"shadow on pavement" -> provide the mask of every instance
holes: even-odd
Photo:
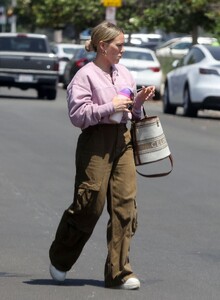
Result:
[[[29,285],[50,285],[75,286],[83,286],[87,285],[100,287],[104,287],[104,282],[102,281],[90,279],[67,279],[63,282],[55,282],[54,280],[50,279],[32,279],[34,280],[24,281],[22,282]]]

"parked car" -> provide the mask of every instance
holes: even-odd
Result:
[[[162,77],[163,77],[160,64],[153,50],[136,47],[125,47],[125,51],[119,63],[125,65],[129,69],[135,80],[138,88],[140,88],[144,85],[145,86],[155,85],[156,88],[155,99],[160,99],[162,82]]]
[[[166,77],[165,82],[163,100],[163,109],[164,113],[175,114],[177,107],[183,107],[183,114],[186,116],[196,117],[199,109],[207,109],[220,110],[220,47],[200,45],[193,46],[185,57],[180,60],[174,61],[172,65],[178,65],[175,69],[169,72]]]
[[[158,57],[167,57],[180,58],[187,54],[189,50],[192,46],[192,37],[184,37],[180,38],[175,38],[168,41],[156,48],[155,52]],[[206,45],[210,45],[216,41],[216,39],[215,38],[203,37],[199,37],[197,41],[199,45],[200,44]]]
[[[57,94],[58,72],[58,60],[55,54],[51,53],[51,51],[48,39],[46,35],[29,33],[0,33],[0,86],[4,86],[9,88],[14,87],[22,90],[35,89],[37,92],[39,100],[46,98],[49,100],[55,100]]]
[[[83,66],[87,64],[87,63],[91,61],[95,58],[96,54],[95,52],[88,52],[85,50],[85,46],[83,46],[83,47],[77,50],[74,56],[66,65],[64,70],[63,83],[63,88],[66,89],[68,85],[77,71]]]
[[[58,58],[59,64],[59,82],[63,82],[63,77],[64,71],[66,64],[75,54],[78,49],[80,49],[84,48],[84,45],[79,44],[63,43],[58,43],[56,44],[52,44],[51,47],[53,53],[55,53]]]
[[[125,34],[125,45],[130,46],[135,46],[144,48],[148,48],[152,50],[156,50],[155,49],[162,40],[162,36],[160,34],[150,33],[149,34],[145,33],[132,33],[129,38],[129,34]]]

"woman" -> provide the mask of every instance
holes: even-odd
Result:
[[[140,282],[133,272],[129,260],[130,241],[137,228],[136,193],[136,174],[130,133],[126,126],[129,116],[129,106],[133,104],[131,112],[133,118],[139,119],[141,115],[141,106],[145,100],[152,99],[155,91],[155,87],[144,88],[136,95],[135,82],[127,69],[118,63],[124,52],[124,31],[113,24],[105,21],[94,28],[92,32],[91,39],[86,45],[86,49],[97,53],[95,60],[86,65],[78,71],[67,88],[67,96],[69,116],[73,125],[82,129],[77,145],[76,154],[76,169],[74,199],[70,207],[65,211],[58,227],[55,239],[50,248],[50,272],[53,279],[63,281],[66,275],[78,258],[84,246],[90,237],[104,207],[106,198],[109,217],[107,229],[107,239],[108,253],[106,261],[104,274],[105,278],[105,287],[128,289],[136,289],[140,288]],[[119,95],[120,89],[129,88],[135,94],[134,103],[130,98]],[[110,116],[116,112],[122,112],[121,122],[117,124],[113,123]]]

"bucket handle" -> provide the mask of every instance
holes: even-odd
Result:
[[[171,154],[166,158],[169,158],[171,166],[171,169],[167,172],[160,173],[154,174],[144,174],[140,172],[136,169],[136,172],[140,175],[144,177],[151,178],[161,177],[169,175],[172,172],[173,168],[173,158]]]

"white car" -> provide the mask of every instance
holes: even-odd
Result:
[[[167,57],[180,58],[187,54],[189,50],[192,46],[192,37],[183,37],[181,38],[175,38],[168,41],[158,47],[155,51],[157,56],[160,57]],[[216,41],[216,38],[204,37],[198,37],[197,41],[199,45],[200,44],[206,45],[210,45]]]
[[[147,86],[154,85],[156,89],[155,99],[160,99],[162,82],[162,73],[160,64],[153,50],[136,47],[125,47],[125,51],[119,63],[125,65],[130,71],[133,76],[137,86],[137,88],[141,88],[143,86]]]
[[[175,114],[177,107],[183,107],[183,114],[186,116],[196,117],[199,109],[207,109],[220,110],[220,47],[216,46],[199,45],[197,44],[191,48],[186,56],[179,61],[174,61],[173,65],[176,65],[176,68],[168,73],[165,80],[163,100],[163,109],[164,113]]]
[[[62,82],[63,82],[63,76],[66,64],[74,55],[76,53],[77,49],[84,48],[85,46],[80,44],[62,43],[59,43],[51,45],[51,50],[52,48],[53,53],[55,53],[58,58],[59,62],[59,81]]]
[[[159,44],[162,40],[162,36],[160,34],[152,33],[132,33],[130,36],[127,34],[124,35],[125,39],[125,44],[139,47],[148,48],[152,50],[156,50],[155,49]]]

